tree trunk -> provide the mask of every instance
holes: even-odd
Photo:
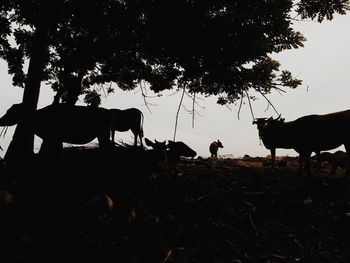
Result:
[[[27,76],[22,102],[29,116],[36,110],[40,92],[40,86],[43,75],[43,69],[46,59],[48,45],[47,40],[49,30],[47,26],[43,24],[38,26],[34,34],[31,49],[30,59]],[[6,162],[15,163],[21,163],[30,161],[33,155],[34,139],[34,134],[32,129],[30,126],[30,119],[24,118],[27,121],[18,123],[11,142],[4,157]]]

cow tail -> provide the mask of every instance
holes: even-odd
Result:
[[[144,135],[143,128],[143,126],[144,116],[142,112],[140,110],[141,116],[141,122],[140,133],[141,141]]]

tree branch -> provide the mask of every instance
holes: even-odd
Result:
[[[272,106],[272,107],[276,113],[278,115],[279,115],[278,111],[276,109],[269,99],[260,91],[258,92],[267,100],[268,104]]]
[[[177,128],[179,114],[182,104],[185,92],[185,87],[184,85],[183,90],[180,101],[176,115],[176,118],[174,132],[173,141],[175,141]]]
[[[196,93],[193,94],[192,109],[192,128],[194,128],[195,111],[195,105]]]
[[[140,88],[141,92],[145,105],[150,113],[152,113],[150,109],[149,105],[146,99],[146,95],[147,96],[144,91],[143,88],[144,88],[142,82],[140,82]]]
[[[248,99],[249,104],[252,117],[253,117],[253,120],[255,120],[255,117],[254,116],[252,107],[248,92],[246,90],[245,92]]]
[[[240,115],[239,117],[241,109],[243,102],[244,95],[243,90],[241,94],[241,99],[238,111],[237,116],[238,120],[240,119]]]

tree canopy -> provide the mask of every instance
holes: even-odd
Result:
[[[27,76],[23,69],[24,60],[31,56],[32,37],[37,28],[44,27],[49,30],[47,44],[48,50],[42,79],[50,82],[54,90],[58,91],[57,99],[66,96],[66,100],[73,99],[73,104],[80,93],[87,92],[97,84],[113,82],[126,91],[134,89],[141,80],[148,82],[151,89],[157,92],[179,86],[185,86],[189,91],[210,95],[221,95],[221,103],[231,102],[239,98],[243,92],[252,88],[265,94],[281,86],[294,88],[302,82],[293,78],[289,71],[279,71],[279,63],[270,58],[271,53],[302,46],[305,39],[300,32],[295,32],[292,27],[292,10],[296,11],[303,18],[332,19],[334,13],[344,14],[348,7],[348,1],[338,0],[303,0],[296,2],[289,0],[267,0],[205,1],[177,0],[172,1],[152,0],[134,1],[110,0],[101,1],[91,0],[86,1],[60,0],[49,1],[42,0],[7,0],[1,2],[0,25],[0,56],[8,62],[9,73],[13,75],[13,85],[24,86]]]
[[[158,92],[174,88],[186,88],[189,93],[200,93],[207,96],[219,95],[218,103],[223,104],[234,102],[252,89],[264,95],[275,89],[283,87],[296,88],[302,81],[295,79],[289,71],[280,69],[280,64],[271,58],[272,53],[302,47],[305,40],[302,34],[292,29],[293,17],[296,13],[303,19],[309,18],[316,19],[320,22],[324,19],[332,19],[335,13],[345,14],[349,7],[349,1],[341,0],[220,0],[173,0],[169,1],[159,0],[84,0],[1,0],[0,5],[0,57],[8,62],[8,71],[13,77],[13,85],[24,87],[23,103],[29,112],[36,109],[39,96],[41,82],[46,80],[57,93],[52,103],[64,102],[75,104],[80,94],[86,94],[85,102],[95,104],[100,102],[94,87],[106,83],[116,83],[119,88],[126,90],[135,89],[140,82],[146,82],[153,91]],[[33,135],[20,122],[5,157],[12,156],[17,159],[19,153],[25,155],[33,149]],[[28,72],[24,72],[24,62],[29,60]]]

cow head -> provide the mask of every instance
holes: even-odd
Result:
[[[0,119],[0,126],[11,126],[17,124],[24,115],[25,112],[23,104],[15,104],[9,108],[5,114]]]
[[[150,141],[148,138],[144,138],[145,142],[145,144],[153,149],[153,150],[156,154],[157,161],[165,161],[166,159],[166,150],[167,148],[166,141],[160,142],[159,143],[156,139],[155,142]]]
[[[268,118],[258,118],[253,121],[253,124],[257,124],[258,131],[259,137],[263,142],[266,148],[270,149],[273,148],[276,143],[276,139],[278,136],[281,130],[280,130],[284,124],[284,118],[281,118],[281,115],[274,119],[272,117]]]
[[[217,143],[218,148],[224,148],[224,147],[219,139],[218,141],[217,139],[216,145]]]
[[[167,146],[170,151],[174,151],[178,156],[190,157],[194,157],[198,154],[196,152],[183,142],[180,141],[176,142],[169,140]]]
[[[256,124],[259,132],[259,137],[262,139],[266,130],[266,129],[275,128],[279,126],[280,126],[280,124],[284,123],[285,119],[280,117],[282,116],[280,115],[275,119],[271,118],[273,117],[267,118],[256,118],[252,123],[253,125]]]
[[[282,126],[285,120],[286,119],[282,118],[279,116],[278,118],[274,119],[272,117],[268,119],[267,120],[264,126],[266,127],[264,128],[274,128],[272,129],[278,128]]]
[[[256,123],[257,127],[257,128],[259,132],[259,138],[261,138],[262,140],[263,135],[263,131],[268,121],[272,119],[273,118],[256,118],[252,123],[254,126]]]

